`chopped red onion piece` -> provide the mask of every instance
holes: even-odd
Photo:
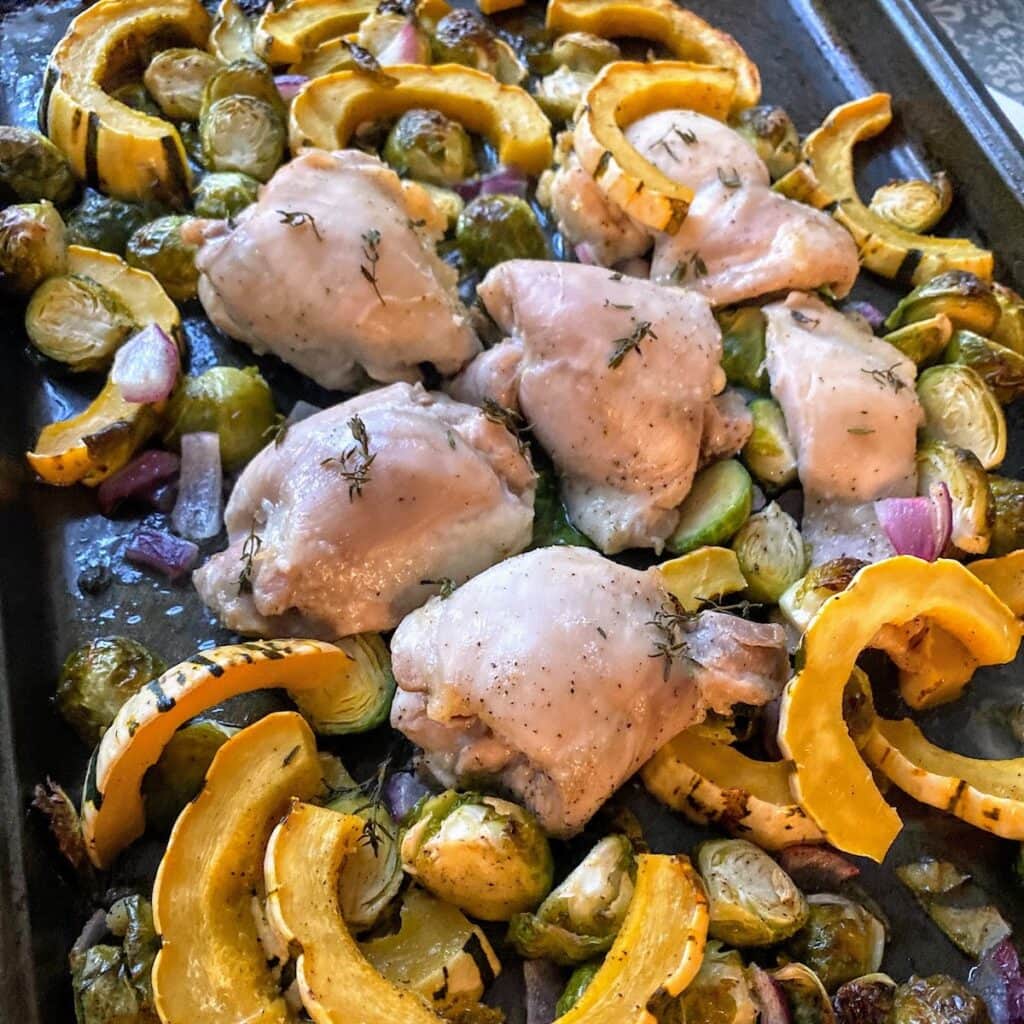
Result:
[[[131,337],[116,353],[110,376],[126,401],[136,403],[153,403],[162,401],[168,397],[176,384],[180,369],[180,355],[176,344],[157,324],[150,324]]]
[[[573,250],[577,260],[580,264],[595,266],[600,265],[596,253],[592,244],[587,242],[582,242],[575,246]]]
[[[412,64],[423,63],[425,46],[414,23],[408,20],[377,56],[377,61],[382,67],[400,64]]]
[[[153,569],[165,575],[171,580],[176,580],[195,567],[198,560],[198,547],[193,543],[166,532],[144,527],[138,530],[131,539],[125,552],[126,560],[135,565]]]
[[[528,189],[528,180],[525,174],[517,168],[500,166],[493,171],[478,178],[468,179],[453,186],[454,190],[467,202],[481,195],[505,194],[525,197]]]
[[[556,965],[545,959],[524,960],[523,967],[525,990],[526,1014],[526,1024],[551,1024],[556,1018],[556,1005],[564,986],[563,974]]]
[[[941,483],[932,488],[930,495],[912,498],[889,498],[876,501],[874,505],[877,518],[891,544],[898,554],[914,556],[932,562],[941,555],[949,539],[952,515],[950,495],[947,488]]]
[[[176,454],[160,450],[149,450],[136,457],[124,467],[102,482],[97,491],[98,504],[103,515],[108,516],[125,500],[138,499],[154,504],[154,497],[160,486],[178,473],[180,461]]]
[[[384,801],[391,816],[396,822],[401,822],[422,797],[430,793],[430,789],[412,772],[400,772],[391,776],[385,785],[384,792]]]
[[[791,1024],[791,1017],[786,999],[780,987],[768,973],[756,965],[751,965],[749,969],[755,996],[760,1007],[759,1024]]]
[[[309,80],[307,76],[294,74],[284,74],[273,77],[278,92],[285,103],[289,105]]]
[[[866,322],[873,332],[881,328],[884,322],[885,318],[881,311],[869,301],[854,300],[844,303],[843,312],[856,314]]]
[[[861,871],[858,867],[829,846],[804,843],[793,845],[782,850],[778,856],[779,864],[794,880],[799,887],[813,890],[828,889],[835,889],[843,883],[857,877]]]
[[[1017,950],[1008,936],[989,948],[971,970],[969,976],[970,987],[985,1001],[992,1024],[1024,1024],[1024,982]]]
[[[181,466],[178,497],[171,517],[175,530],[183,536],[193,540],[205,540],[215,536],[220,532],[223,482],[220,453],[219,436],[212,432],[185,434],[181,439]]]

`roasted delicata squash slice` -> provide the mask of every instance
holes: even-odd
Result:
[[[260,689],[283,687],[291,693],[344,689],[351,674],[352,660],[340,647],[319,641],[296,639],[242,643],[201,652],[165,672],[124,704],[104,736],[90,764],[83,793],[82,826],[89,854],[96,866],[107,867],[121,849],[143,833],[146,815],[140,786],[147,769],[154,764],[178,727],[208,708],[238,694]]]
[[[756,761],[727,744],[711,741],[694,730],[686,730],[662,747],[642,769],[642,781],[653,796],[698,825],[716,824],[731,834],[752,840],[766,849],[777,850],[793,844],[823,842],[824,838],[820,830],[795,802],[791,790],[792,770],[786,762]]]
[[[935,237],[911,232],[899,227],[870,209],[860,199],[855,183],[853,153],[855,143],[875,137],[889,126],[892,116],[890,95],[879,93],[842,105],[833,110],[822,125],[805,140],[803,147],[804,161],[774,186],[788,196],[827,211],[850,232],[858,246],[862,265],[882,276],[918,285],[947,270],[968,270],[987,282],[992,279],[993,254],[976,246],[967,239]]]
[[[948,812],[976,827],[1006,839],[1024,840],[1024,758],[1001,760],[983,760],[967,757],[942,749],[927,740],[915,723],[909,720],[891,721],[878,718],[869,734],[863,751],[871,764],[904,792],[921,802]]]
[[[496,148],[500,162],[537,176],[552,162],[551,124],[533,98],[520,87],[502,84],[486,73],[458,65],[421,66],[399,65],[387,68],[387,81],[358,71],[342,71],[313,80],[293,101],[290,116],[290,144],[294,154],[307,147],[331,150],[345,147],[357,127],[365,121],[395,117],[412,108],[434,109],[463,124],[468,130],[484,135]]]
[[[324,41],[338,38],[357,29],[362,21],[376,10],[376,0],[292,0],[278,9],[269,4],[259,19],[255,28],[254,46],[257,53],[271,64],[295,63]]]
[[[477,0],[477,5],[482,14],[491,15],[507,10],[525,6],[526,0]]]
[[[695,611],[705,602],[716,600],[727,594],[746,590],[747,582],[740,568],[736,553],[732,549],[713,546],[707,546],[662,563],[657,567],[665,587],[687,612]]]
[[[671,108],[687,108],[724,121],[734,100],[736,81],[733,71],[684,61],[630,62],[622,61],[605,65],[591,86],[578,113],[572,143],[582,165],[609,198],[647,226],[670,234],[678,230],[693,198],[693,190],[667,176],[644,157],[625,139],[624,128],[648,114]]]
[[[177,129],[168,121],[143,113],[116,100],[106,91],[133,70],[130,62],[141,62],[139,73],[154,50],[175,46],[206,47],[211,19],[199,0],[101,0],[76,17],[50,58],[40,111],[42,127],[55,145],[65,153],[76,175],[103,192],[120,199],[138,201],[157,199],[182,207],[190,196],[191,178],[186,153]]]
[[[932,563],[901,555],[869,566],[858,572],[849,586],[824,602],[804,634],[799,672],[789,681],[783,696],[779,735],[780,747],[794,765],[793,792],[801,806],[836,848],[881,861],[902,826],[898,815],[882,798],[848,730],[843,714],[843,696],[857,658],[884,626],[899,626],[918,616],[929,619],[958,639],[980,664],[1006,663],[1015,657],[1020,641],[1020,627],[1008,608],[961,563],[943,559]]]
[[[260,939],[252,906],[253,893],[261,891],[264,850],[273,829],[294,798],[311,799],[321,787],[321,769],[312,732],[299,714],[284,712],[267,716],[231,738],[220,748],[211,763],[203,790],[177,819],[157,874],[153,894],[154,921],[162,942],[152,973],[155,1004],[164,1024],[197,1024],[202,1021],[294,1022],[294,1013],[284,1000]]]
[[[726,68],[735,73],[736,86],[731,101],[731,110],[738,111],[757,104],[762,93],[758,68],[733,38],[710,25],[701,18],[670,0],[551,0],[547,8],[546,23],[548,29],[558,33],[585,32],[606,38],[631,37],[646,39],[661,44],[680,60]]]
[[[1006,604],[1016,616],[1024,616],[1024,549],[996,558],[978,560],[969,564],[968,568]]]
[[[213,27],[210,33],[208,47],[209,51],[226,65],[236,61],[253,61],[258,59],[254,46],[255,24],[234,0],[221,0],[216,13]]]

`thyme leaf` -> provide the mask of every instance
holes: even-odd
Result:
[[[487,419],[502,426],[515,437],[520,453],[525,450],[525,441],[522,435],[527,426],[521,414],[515,410],[505,407],[492,398],[484,397],[481,406],[482,412]]]
[[[698,142],[698,138],[694,132],[690,129],[681,130],[674,127],[673,130],[676,135],[687,145],[693,145]]]
[[[874,369],[862,368],[861,372],[870,376],[883,389],[890,388],[894,393],[898,393],[908,386],[906,382],[895,372],[900,363],[895,363],[885,369]]]
[[[847,429],[847,433],[852,435],[863,436],[869,435],[876,432],[874,428],[866,427],[851,427]]]
[[[812,330],[820,324],[820,319],[806,315],[799,310],[793,309],[791,312],[791,317],[795,322]]]
[[[692,275],[693,278],[698,279],[705,277],[709,272],[706,264],[699,252],[693,252],[686,255],[684,259],[677,263],[670,276],[672,283],[678,284],[685,280]]]
[[[686,637],[694,615],[685,611],[676,596],[669,594],[661,607],[647,624],[654,627],[659,636],[654,645],[654,650],[650,657],[664,659],[663,675],[667,682],[673,662],[678,658],[686,657],[687,647]]]
[[[281,413],[277,413],[274,420],[264,431],[261,437],[273,442],[275,447],[279,447],[283,442],[291,425],[285,416]]]
[[[370,480],[370,469],[376,457],[376,453],[370,453],[369,448],[370,439],[362,418],[356,415],[348,420],[349,429],[356,443],[348,448],[339,456],[324,459],[320,464],[325,467],[336,466],[349,485],[349,502],[362,495],[362,489]]]
[[[372,287],[381,305],[387,305],[379,288],[377,277],[377,267],[380,257],[379,249],[381,238],[380,230],[370,229],[362,234],[361,238],[363,242],[362,253],[365,263],[360,264],[360,271],[362,276]]]
[[[608,366],[613,369],[618,368],[630,352],[635,350],[638,354],[642,354],[640,344],[647,340],[657,340],[657,336],[653,329],[650,321],[638,321],[634,319],[634,328],[630,335],[617,339],[612,343],[614,347],[613,352],[608,362]]]
[[[720,181],[726,188],[732,189],[736,189],[740,187],[742,183],[736,168],[732,167],[728,173],[721,167],[717,167],[717,174]]]
[[[307,224],[312,230],[318,241],[322,242],[323,238],[313,215],[305,211],[297,211],[277,210],[276,212],[281,215],[280,223],[293,227],[300,227]]]
[[[254,559],[262,546],[262,539],[255,532],[255,521],[253,521],[248,535],[243,544],[241,555],[242,566],[237,581],[239,594],[252,593],[252,577],[254,566]]]
[[[436,580],[430,579],[421,579],[420,584],[426,586],[439,586],[439,597],[443,600],[451,596],[457,588],[458,584],[450,577],[442,577]]]

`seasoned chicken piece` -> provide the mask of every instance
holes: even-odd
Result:
[[[791,289],[811,290],[827,286],[839,297],[847,295],[859,270],[856,246],[848,232],[827,214],[777,194],[762,184],[741,184],[735,187],[720,180],[704,186],[697,194],[679,231],[674,235],[660,235],[656,241],[651,278],[662,284],[676,284],[704,295],[716,307]]]
[[[515,412],[519,411],[518,389],[524,354],[523,344],[518,338],[509,338],[480,354],[455,378],[447,386],[447,391],[457,400],[474,405],[482,405],[489,399],[502,407]]]
[[[809,564],[813,566],[841,558],[854,558],[867,563],[891,557],[897,553],[878,521],[873,502],[846,502],[831,498],[805,497],[801,534],[809,553]],[[907,487],[906,494],[912,493],[912,488]]]
[[[458,583],[526,547],[531,540],[535,476],[512,434],[476,409],[403,383],[361,395],[291,425],[281,441],[270,444],[249,463],[236,484],[225,513],[230,547],[213,557],[193,575],[199,595],[229,629],[256,635],[311,634],[329,638],[393,628],[406,613],[423,603],[446,577]]]
[[[425,194],[419,188],[406,193],[396,174],[375,158],[348,149],[337,153],[308,151],[281,168],[261,191],[259,200],[231,222],[218,222],[207,232],[196,261],[200,273],[199,296],[210,319],[229,336],[247,343],[258,353],[272,352],[322,385],[334,389],[350,388],[359,380],[360,368],[376,381],[418,380],[422,363],[431,363],[443,374],[453,374],[479,350],[479,343],[456,293],[456,273],[438,258],[421,223]]]
[[[788,672],[783,629],[713,612],[682,616],[663,590],[657,570],[636,571],[582,548],[555,547],[536,550],[492,567],[444,600],[436,599],[402,621],[392,640],[392,666],[399,689],[392,707],[391,724],[424,749],[426,765],[445,785],[474,784],[487,777],[528,804],[551,834],[565,836],[580,830],[603,802],[670,737],[703,718],[707,708],[725,712],[735,703],[760,705],[779,695]]]
[[[701,464],[731,457],[740,451],[753,432],[753,417],[741,393],[730,388],[715,397],[705,410],[704,432],[701,441]]]
[[[563,495],[572,522],[608,554],[636,546],[659,549],[678,523],[678,507],[689,491],[698,462],[706,408],[725,380],[718,364],[721,351],[720,333],[706,302],[697,295],[614,274],[603,268],[552,262],[516,260],[496,266],[478,288],[479,296],[499,327],[513,337],[521,357],[518,369],[518,405],[537,439],[550,455],[562,479]],[[504,362],[514,351],[489,351],[483,358],[501,363],[505,380],[515,380]],[[472,364],[466,377],[476,375]]]

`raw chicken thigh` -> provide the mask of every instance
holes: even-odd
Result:
[[[676,616],[656,570],[635,571],[585,549],[558,547],[537,550],[507,561],[476,577],[445,600],[435,599],[403,620],[392,640],[392,667],[399,689],[392,707],[391,724],[424,749],[426,765],[448,786],[490,778],[529,805],[549,833],[567,837],[582,828],[600,805],[668,739],[703,718],[707,708],[724,711],[737,703],[760,705],[780,694],[788,669],[783,629],[709,611],[690,619]],[[671,645],[674,655],[659,654]]]
[[[403,382],[361,395],[290,426],[282,441],[270,444],[251,461],[238,480],[224,514],[230,545],[193,574],[198,592],[226,626],[241,633],[272,636],[302,633],[334,638],[360,632],[390,629],[431,595],[445,577],[459,583],[504,558],[523,550],[531,540],[535,475],[513,436],[478,410]]]
[[[518,378],[518,404],[533,433],[551,457],[562,479],[563,495],[571,521],[608,554],[639,546],[660,549],[678,522],[678,507],[688,492],[699,461],[706,409],[725,379],[718,365],[721,351],[720,333],[706,302],[700,296],[578,264],[517,260],[496,266],[478,288],[478,294],[499,327],[513,338],[482,356],[487,366],[467,369],[467,382],[456,384],[456,394],[486,393],[488,377],[507,398]]]
[[[375,158],[350,150],[336,153],[307,151],[281,168],[261,191],[259,201],[240,214],[235,225],[220,221],[207,230],[196,261],[200,273],[199,296],[210,319],[229,336],[248,343],[257,353],[272,352],[322,385],[334,389],[349,388],[358,381],[361,369],[378,381],[417,380],[422,362],[431,363],[443,374],[453,374],[479,350],[479,342],[455,293],[456,275],[437,256],[421,221],[423,193],[408,196],[396,174]]]

